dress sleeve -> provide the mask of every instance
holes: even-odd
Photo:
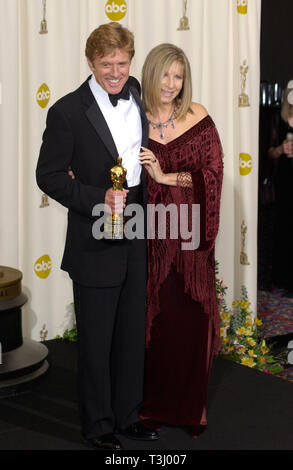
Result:
[[[179,172],[177,176],[177,186],[185,188],[189,188],[193,187],[192,177],[190,172]]]
[[[189,153],[188,160],[188,171],[180,171],[178,172],[176,189],[172,190],[173,196],[177,203],[185,202],[190,206],[193,204],[198,204],[200,208],[200,243],[199,250],[204,250],[209,248],[214,242],[216,238],[219,226],[219,217],[223,172],[223,159],[222,148],[218,133],[214,125],[212,125],[206,131],[202,133],[193,150]]]
[[[220,213],[220,202],[222,186],[223,172],[223,155],[222,148],[218,133],[215,127],[209,129],[209,138],[205,138],[202,143],[201,152],[201,159],[203,163],[202,168],[196,171],[191,173],[193,185],[194,197],[194,202],[200,204],[201,212],[201,237],[203,242],[215,241],[218,232]]]

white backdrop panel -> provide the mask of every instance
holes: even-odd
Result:
[[[43,11],[43,0],[0,0],[0,81],[2,85],[2,103],[0,109],[0,263],[21,269],[23,273],[23,288],[30,299],[23,310],[24,335],[37,340],[44,337],[51,338],[73,324],[71,280],[59,269],[64,246],[66,227],[66,210],[49,198],[49,206],[40,207],[43,196],[35,181],[35,170],[48,109],[60,97],[78,87],[90,73],[84,53],[86,38],[98,25],[110,21],[104,10],[108,0],[46,0],[47,34],[39,34]],[[171,42],[183,48],[190,60],[193,79],[193,99],[203,104],[214,119],[223,144],[225,171],[222,202],[220,231],[216,247],[216,256],[220,263],[220,273],[229,288],[228,302],[238,295],[242,282],[247,286],[253,307],[256,313],[256,284],[257,262],[256,238],[257,230],[257,169],[260,11],[261,0],[240,0],[248,7],[246,13],[239,13],[237,0],[188,0],[186,13],[189,20],[190,30],[178,31],[179,21],[183,14],[183,0],[113,0],[114,4],[126,6],[127,12],[119,21],[134,32],[136,51],[132,66],[132,74],[140,80],[144,58],[151,48],[162,42]],[[246,87],[251,107],[238,108],[238,96],[240,92],[240,67],[244,59],[249,64]],[[252,156],[252,171],[244,176],[239,173],[239,155],[242,151]],[[240,265],[242,219],[248,227],[245,247],[250,265]],[[39,336],[44,324],[48,336]]]

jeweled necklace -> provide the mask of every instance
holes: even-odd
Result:
[[[170,127],[175,128],[175,125],[173,121],[175,119],[177,112],[177,108],[175,107],[170,117],[167,121],[163,122],[155,123],[149,120],[148,119],[149,124],[154,128],[152,129],[159,129],[160,131],[160,138],[163,139],[164,139],[163,128],[167,128],[170,123],[171,125],[172,126]]]

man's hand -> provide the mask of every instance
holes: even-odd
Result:
[[[123,189],[124,190],[118,192],[113,190],[114,189],[110,188],[106,191],[105,196],[105,205],[109,206],[111,208],[112,214],[117,213],[115,214],[119,214],[123,213],[123,211],[126,205],[126,200],[129,190]]]
[[[105,196],[105,205],[109,206],[111,208],[112,214],[117,213],[115,214],[119,214],[123,213],[123,211],[126,205],[126,200],[127,194],[130,190],[123,189],[123,191],[119,192],[115,191],[111,188],[110,188],[106,191]],[[68,175],[73,179],[75,179],[75,175],[71,169],[68,170]]]

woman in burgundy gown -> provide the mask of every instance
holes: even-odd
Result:
[[[150,125],[149,149],[143,148],[139,157],[146,170],[149,207],[156,207],[160,204],[178,209],[178,236],[170,233],[174,228],[174,217],[167,212],[165,238],[160,235],[158,227],[151,216],[151,230],[148,242],[148,263],[145,394],[141,418],[152,423],[172,425],[185,427],[194,438],[204,431],[207,425],[206,408],[208,382],[214,353],[217,349],[219,338],[219,319],[217,307],[214,258],[214,249],[219,223],[219,213],[223,168],[221,143],[214,123],[203,106],[192,102],[191,76],[189,63],[183,51],[172,44],[161,44],[153,49],[147,57],[143,68],[142,79],[143,100]],[[188,207],[188,229],[191,234],[190,239],[182,228],[186,219],[185,207]],[[193,216],[200,204],[200,223],[195,224],[199,217]]]

